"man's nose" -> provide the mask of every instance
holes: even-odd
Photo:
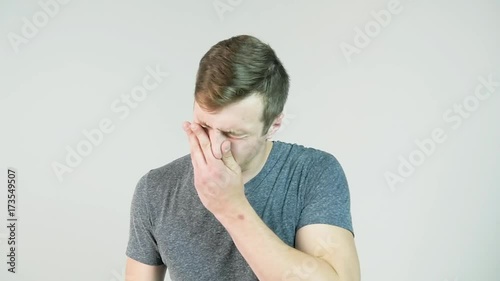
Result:
[[[221,159],[222,158],[222,154],[221,147],[222,144],[226,138],[223,133],[215,129],[208,129],[208,133],[211,144],[212,153],[217,159]]]

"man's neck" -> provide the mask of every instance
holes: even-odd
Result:
[[[266,141],[264,152],[260,155],[256,165],[255,168],[245,171],[242,172],[243,183],[245,184],[251,180],[253,178],[258,175],[258,174],[262,169],[267,161],[268,158],[272,149],[273,143],[272,141]]]

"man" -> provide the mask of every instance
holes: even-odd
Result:
[[[212,47],[201,59],[196,79],[193,122],[184,122],[183,128],[189,140],[191,153],[147,173],[138,181],[131,205],[130,234],[127,250],[126,281],[163,280],[167,266],[173,281],[210,280],[233,280],[237,281],[256,280],[331,280],[354,281],[361,279],[351,220],[349,191],[343,170],[333,155],[323,151],[294,144],[270,140],[274,133],[280,128],[289,87],[289,77],[271,47],[252,36],[240,35],[220,42]]]

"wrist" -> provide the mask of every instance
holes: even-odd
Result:
[[[239,222],[242,222],[246,220],[255,212],[253,208],[245,197],[244,200],[237,202],[228,207],[222,212],[213,215],[226,227],[231,224]]]

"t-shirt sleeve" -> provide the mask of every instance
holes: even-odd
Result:
[[[346,177],[340,164],[334,156],[330,154],[326,154],[314,163],[307,176],[303,205],[298,224],[297,229],[310,224],[328,224],[338,226],[348,230],[354,235],[350,207],[350,198],[349,189]]]
[[[147,172],[138,182],[135,189],[131,203],[129,236],[128,245],[126,251],[126,255],[131,258],[142,263],[150,265],[159,265],[163,264],[161,257],[159,253],[158,246],[153,231],[153,222],[150,211],[150,205],[147,194],[148,189]]]

